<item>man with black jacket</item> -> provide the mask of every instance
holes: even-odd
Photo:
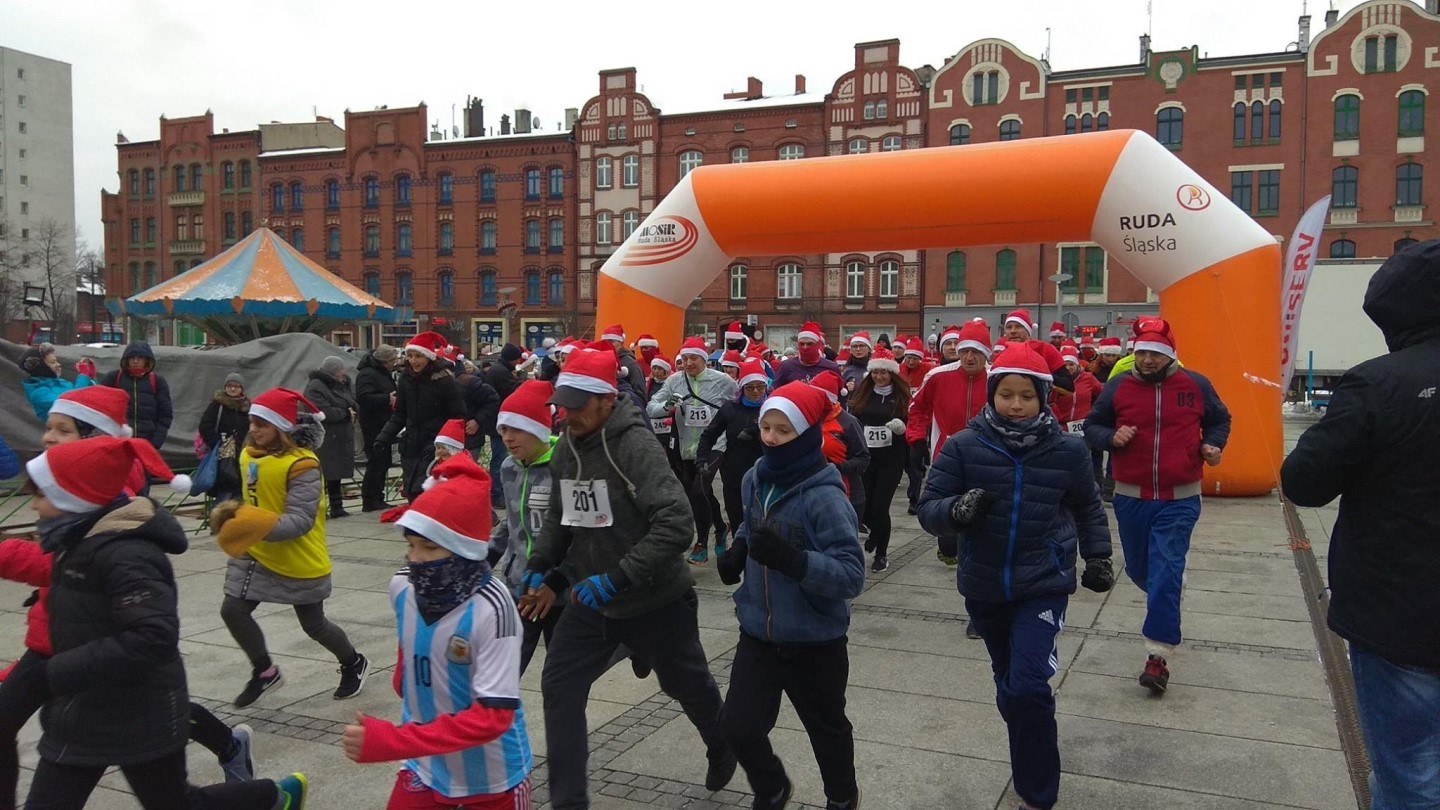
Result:
[[[499,360],[493,363],[485,372],[485,380],[495,391],[501,404],[520,385],[521,381],[515,370],[522,358],[523,352],[519,346],[507,342],[500,352]],[[488,433],[491,444],[491,456],[489,467],[492,483],[491,493],[492,509],[505,509],[505,502],[499,474],[500,468],[507,454],[504,450],[499,436],[492,423]]]
[[[1327,625],[1348,641],[1359,712],[1372,770],[1371,789],[1375,808],[1440,807],[1440,623],[1440,478],[1435,471],[1440,459],[1440,239],[1407,247],[1387,260],[1371,279],[1362,304],[1365,312],[1384,334],[1390,352],[1350,369],[1335,390],[1324,418],[1304,433],[1281,469],[1282,491],[1297,506],[1318,507],[1340,498],[1338,517],[1332,530],[1328,566],[1331,595]]]
[[[466,410],[465,435],[466,450],[473,456],[478,457],[485,444],[486,437],[496,433],[496,422],[501,401],[496,391],[484,378],[478,369],[471,363],[469,369],[457,368],[456,381]],[[503,461],[505,452],[499,444],[493,444],[491,453],[501,455]]]
[[[362,509],[366,512],[378,511],[389,507],[385,499],[385,481],[393,459],[391,445],[379,445],[375,442],[390,417],[395,399],[396,385],[393,372],[400,358],[399,350],[392,346],[382,345],[360,359],[358,366],[355,390],[366,457],[366,466],[362,481]]]

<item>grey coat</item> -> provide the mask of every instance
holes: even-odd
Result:
[[[324,441],[316,451],[320,459],[323,476],[327,480],[343,480],[354,476],[354,426],[351,412],[359,410],[349,379],[339,379],[321,370],[310,372],[310,379],[303,394],[324,413]]]
[[[223,587],[224,595],[245,600],[281,604],[309,604],[324,601],[331,594],[331,575],[310,579],[294,579],[271,571],[247,555],[228,560]],[[288,486],[284,513],[262,542],[285,542],[299,537],[310,530],[320,512],[324,490],[321,475],[312,469],[297,475]]]
[[[670,469],[662,447],[651,432],[649,421],[639,409],[624,399],[618,399],[609,418],[599,431],[573,442],[568,432],[561,435],[554,449],[549,467],[553,478],[550,503],[539,534],[532,546],[528,569],[543,573],[560,567],[571,581],[603,573],[626,584],[619,594],[600,611],[609,618],[628,618],[651,612],[678,599],[694,586],[694,579],[682,555],[694,537],[694,520],[685,491]],[[603,528],[563,527],[563,484],[565,480],[606,482],[613,525]]]

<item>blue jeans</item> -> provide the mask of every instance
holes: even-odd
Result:
[[[1113,500],[1116,521],[1125,557],[1125,572],[1146,595],[1147,611],[1142,631],[1145,638],[1169,646],[1179,645],[1181,639],[1180,605],[1184,571],[1191,534],[1200,514],[1201,498],[1197,496],[1176,500],[1147,500],[1118,495]]]
[[[1061,768],[1055,712],[1056,702],[1048,681],[1058,670],[1058,637],[1062,629],[1069,596],[1063,594],[1050,594],[1014,602],[993,602],[965,599],[966,610],[987,647],[996,685],[996,705],[1007,725],[1012,773],[1016,793],[1029,805],[1047,810],[1057,802]]]
[[[1356,644],[1350,644],[1350,657],[1361,723],[1371,767],[1370,783],[1373,810],[1404,810],[1440,807],[1440,671],[1396,664]]]

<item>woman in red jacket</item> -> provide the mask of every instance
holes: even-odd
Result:
[[[1051,399],[1052,410],[1066,433],[1076,433],[1079,426],[1075,423],[1082,423],[1088,415],[1094,402],[1102,390],[1102,386],[1098,379],[1081,365],[1078,348],[1073,342],[1067,341],[1060,349],[1061,356],[1074,381],[1074,393],[1052,390]]]

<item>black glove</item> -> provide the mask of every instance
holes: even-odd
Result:
[[[697,478],[711,478],[719,467],[723,459],[723,453],[713,450],[703,452],[697,462]]]
[[[808,565],[808,557],[804,551],[792,545],[773,528],[767,526],[753,530],[749,539],[750,551],[758,563],[798,580],[803,579]]]
[[[1098,593],[1105,593],[1112,589],[1115,579],[1112,564],[1109,558],[1096,557],[1087,559],[1081,581],[1082,587]]]
[[[986,514],[997,496],[983,489],[976,488],[967,491],[954,499],[950,511],[950,516],[953,524],[958,528],[963,529],[976,522]]]
[[[930,444],[928,439],[923,439],[911,445],[910,451],[912,465],[921,470],[929,469],[931,458]]]
[[[736,544],[729,548],[716,559],[716,569],[723,584],[730,585],[738,584],[742,578],[748,556],[748,548],[744,545]]]

